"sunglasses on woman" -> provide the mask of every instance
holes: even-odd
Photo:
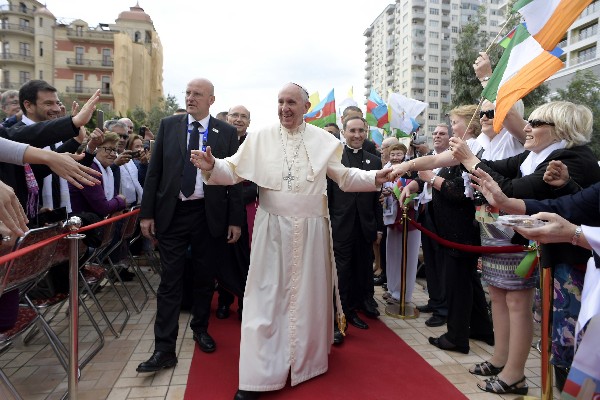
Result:
[[[555,126],[555,123],[551,122],[544,121],[542,120],[535,119],[533,120],[528,120],[528,124],[533,128],[535,128],[546,125],[551,126]]]
[[[489,119],[494,119],[495,113],[494,109],[489,109],[491,110],[482,110],[479,112],[480,118],[480,119],[484,117],[482,116],[486,116]]]

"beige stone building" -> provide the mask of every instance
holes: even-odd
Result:
[[[8,4],[0,6],[0,71],[0,90],[17,89],[30,79],[43,79],[56,87],[65,101],[84,100],[97,89],[101,89],[101,103],[103,108],[112,110],[123,115],[138,106],[148,111],[160,97],[164,97],[162,82],[163,52],[161,43],[150,16],[138,4],[120,13],[113,24],[101,23],[93,28],[80,19],[67,22],[59,20],[40,2],[33,0],[8,0]]]

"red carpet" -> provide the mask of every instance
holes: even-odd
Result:
[[[466,397],[380,321],[367,319],[370,329],[362,330],[350,326],[344,344],[339,347],[333,347],[329,359],[329,372],[291,388],[289,382],[283,390],[263,394],[260,398],[268,400],[283,399],[301,400],[336,399],[352,400],[445,399],[443,400],[466,399]],[[231,400],[237,390],[240,331],[240,324],[234,311],[228,319],[222,320],[211,317],[209,332],[217,343],[217,350],[211,354],[202,353],[196,344],[188,379],[185,395],[186,400]]]

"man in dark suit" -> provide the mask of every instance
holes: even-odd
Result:
[[[377,317],[380,313],[368,302],[369,292],[369,286],[373,288],[373,243],[381,239],[383,228],[382,206],[379,201],[379,192],[368,192],[354,193],[341,191],[335,183],[329,180],[328,189],[328,198],[331,221],[333,245],[339,281],[339,290],[343,310],[349,323],[361,329],[367,329],[368,325],[358,317],[356,310],[363,310],[368,317]],[[367,122],[361,117],[355,116],[344,120],[344,133],[346,144],[341,161],[344,166],[358,168],[364,170],[380,170],[382,166],[380,158],[361,149],[367,134]],[[340,336],[336,333],[335,339],[339,342]]]
[[[140,226],[145,237],[157,239],[163,273],[157,294],[157,312],[154,330],[155,334],[155,350],[150,359],[138,365],[137,372],[151,372],[175,366],[178,361],[175,352],[182,292],[182,285],[187,248],[191,249],[194,286],[191,328],[194,338],[203,352],[211,353],[217,346],[207,330],[217,262],[223,255],[226,243],[233,243],[239,239],[243,217],[240,185],[228,186],[207,186],[203,184],[201,173],[190,163],[190,150],[195,149],[204,149],[208,146],[222,158],[234,154],[238,147],[237,133],[234,127],[210,116],[209,110],[215,99],[213,83],[200,77],[189,82],[186,91],[186,114],[167,117],[161,120],[145,183],[140,215]]]

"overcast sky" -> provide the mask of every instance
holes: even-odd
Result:
[[[361,107],[364,101],[365,49],[363,33],[392,0],[371,0],[367,2],[336,0],[306,0],[302,1],[268,0],[215,0],[211,1],[175,0],[139,0],[139,4],[152,19],[161,40],[164,52],[163,85],[165,94],[175,95],[180,105],[184,105],[183,92],[188,81],[195,77],[206,77],[214,83],[216,100],[210,111],[213,116],[237,104],[244,104],[251,112],[251,130],[277,121],[277,93],[284,83],[291,81],[304,85],[310,93],[318,91],[322,99],[334,87],[338,103],[345,98],[350,87],[354,87],[354,97]],[[46,0],[47,8],[58,18],[80,18],[94,27],[100,22],[113,24],[119,13],[135,5],[136,0],[69,1],[63,0]]]

